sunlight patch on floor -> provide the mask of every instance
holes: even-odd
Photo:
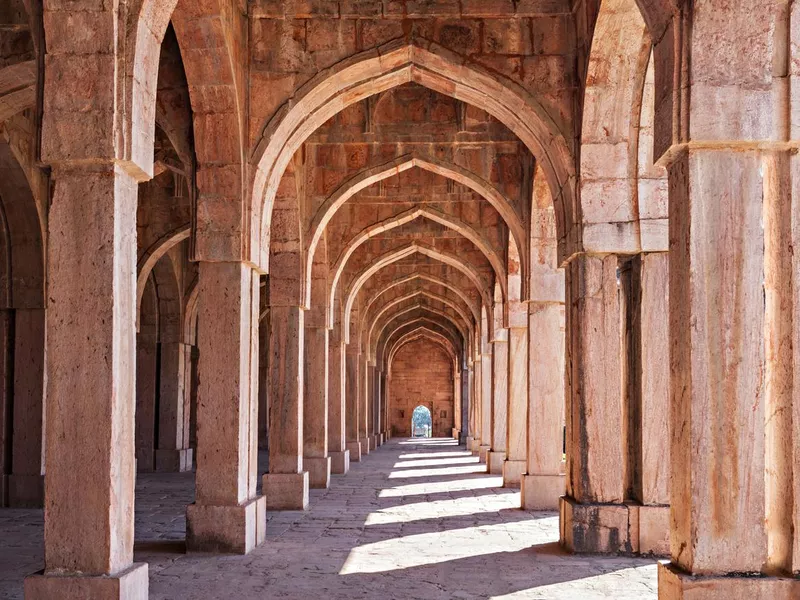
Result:
[[[474,456],[471,452],[465,451],[446,451],[440,452],[433,451],[429,452],[425,452],[406,454],[401,454],[397,457],[402,460],[411,459],[418,459],[416,458],[426,459],[434,457],[442,457],[446,458],[453,457],[465,457]]]
[[[492,596],[490,600],[528,600],[532,598],[546,598],[550,600],[607,600],[611,598],[618,600],[638,600],[653,594],[653,586],[657,578],[657,564],[651,564],[638,567],[622,569],[587,577],[540,586],[498,596]]]
[[[391,472],[387,478],[391,479],[416,478],[421,477],[435,477],[486,472],[486,465],[478,463],[474,465],[458,466],[454,466],[442,468],[414,469],[409,469],[402,471]]]
[[[366,520],[366,525],[383,525],[393,523],[404,523],[423,520],[472,515],[519,508],[521,500],[519,492],[501,495],[493,494],[481,496],[413,503],[386,508],[369,514]]]
[[[473,465],[480,464],[478,457],[469,456],[457,457],[432,457],[430,456],[426,459],[419,459],[396,462],[392,468],[425,467],[431,467],[443,465],[462,465],[469,464]]]
[[[484,489],[498,488],[503,486],[502,476],[486,476],[482,477],[442,482],[435,481],[402,485],[390,488],[382,489],[379,493],[379,498],[385,498],[432,494]]]
[[[339,575],[362,573],[377,573],[412,568],[462,559],[506,552],[516,552],[534,546],[558,540],[558,517],[546,517],[516,522],[465,528],[404,536],[357,547],[352,549]]]

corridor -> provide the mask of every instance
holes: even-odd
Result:
[[[587,600],[603,598],[647,600],[656,598],[656,562],[639,558],[580,556],[563,553],[558,546],[558,519],[556,513],[520,511],[519,492],[500,487],[503,478],[487,475],[479,460],[449,439],[412,440],[394,439],[353,465],[348,475],[334,477],[328,490],[313,490],[308,512],[268,512],[267,543],[245,556],[186,555],[183,548],[185,504],[192,501],[193,474],[140,474],[137,487],[135,560],[149,562],[151,599],[279,598],[284,600],[377,598],[390,599],[496,599]],[[11,510],[0,513],[0,537],[12,542],[3,546],[0,564],[0,599],[22,598],[22,576],[41,567],[41,511]]]

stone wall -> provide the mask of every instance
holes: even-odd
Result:
[[[411,436],[411,418],[414,408],[420,405],[426,406],[431,412],[433,422],[432,437],[447,437],[451,435],[454,424],[454,396],[452,360],[441,348],[430,340],[422,339],[407,344],[398,351],[392,364],[392,376],[390,390],[390,419],[393,436]]]

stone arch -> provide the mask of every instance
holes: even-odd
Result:
[[[138,326],[142,297],[146,284],[151,272],[155,266],[166,253],[173,247],[190,237],[191,231],[191,226],[187,224],[177,228],[163,236],[146,250],[139,259],[137,269],[137,326]]]
[[[189,286],[185,299],[185,304],[183,316],[183,337],[184,343],[194,346],[196,345],[196,323],[198,311],[199,286],[197,276]]]
[[[457,354],[449,341],[443,336],[435,332],[424,326],[421,326],[410,332],[404,334],[392,345],[387,354],[387,370],[391,371],[391,367],[394,356],[403,346],[420,338],[424,337],[443,348],[453,361],[454,367],[458,365]]]
[[[411,168],[420,168],[453,180],[467,187],[487,200],[498,212],[505,221],[518,248],[527,250],[527,241],[524,224],[508,199],[491,184],[474,173],[456,165],[414,153],[396,159],[384,164],[364,170],[343,183],[326,201],[316,213],[309,228],[306,262],[306,273],[311,273],[311,264],[322,233],[339,208],[360,191],[379,181],[396,175]],[[310,276],[306,274],[306,307],[311,303],[310,285]],[[527,258],[522,266],[527,272]]]
[[[560,231],[564,233],[572,211],[574,179],[575,173],[570,146],[558,126],[534,97],[518,85],[495,72],[490,73],[475,64],[465,65],[463,58],[425,39],[398,40],[356,55],[320,73],[299,90],[268,122],[253,157],[257,167],[252,191],[250,255],[253,261],[266,269],[269,228],[273,203],[284,169],[296,151],[313,131],[345,107],[382,91],[412,81],[436,91],[479,107],[501,121],[523,142],[542,165],[552,189],[554,200],[558,205]]]
[[[386,361],[388,357],[387,348],[393,347],[395,341],[410,331],[425,328],[435,332],[448,342],[447,343],[453,347],[456,355],[464,348],[457,343],[456,332],[440,322],[427,315],[422,315],[394,325],[392,330],[379,343],[376,349],[376,364],[384,364],[389,365]]]
[[[443,296],[424,290],[418,290],[392,300],[385,305],[374,317],[372,320],[367,333],[367,350],[370,356],[374,356],[373,347],[373,333],[380,318],[384,315],[396,305],[419,296],[423,296],[430,299],[441,303],[449,307],[457,313],[463,320],[468,330],[472,330],[473,326],[468,315],[453,301]],[[385,323],[378,331],[377,336],[379,338],[385,327]]]
[[[506,282],[507,276],[502,260],[492,248],[489,242],[477,231],[468,224],[458,219],[431,208],[414,208],[384,221],[370,226],[363,230],[346,245],[335,265],[331,284],[329,304],[330,308],[328,326],[333,328],[334,318],[334,302],[339,280],[344,270],[347,261],[352,254],[363,242],[370,238],[417,219],[423,217],[456,231],[475,245],[484,255],[492,266],[505,296],[507,292]],[[306,282],[310,285],[310,279]]]
[[[419,243],[413,243],[403,248],[392,251],[381,257],[361,272],[354,280],[346,294],[346,300],[344,309],[345,341],[349,343],[350,329],[350,316],[353,304],[358,293],[363,285],[375,272],[388,265],[416,253],[420,253],[453,267],[467,275],[480,292],[486,306],[492,306],[491,296],[488,291],[488,286],[474,268],[457,257],[452,255],[443,253]]]
[[[422,281],[427,281],[436,285],[439,285],[450,290],[458,296],[470,309],[476,323],[480,323],[480,316],[479,307],[476,307],[469,297],[460,288],[445,280],[434,276],[422,273],[414,273],[406,277],[394,281],[374,295],[366,304],[364,309],[366,314],[374,302],[384,293],[393,288],[418,279]]]
[[[0,123],[16,114],[35,105],[36,97],[37,66],[35,60],[28,60],[8,66],[0,70]]]
[[[382,329],[381,334],[387,329],[392,322],[411,312],[419,310],[423,313],[429,313],[451,324],[461,337],[465,345],[469,338],[469,328],[458,323],[457,319],[443,310],[418,302],[416,304],[398,309],[395,313],[390,314]],[[374,360],[377,356],[369,358]]]
[[[169,257],[165,256],[155,264],[152,270],[152,277],[155,287],[158,300],[159,326],[159,342],[178,342],[181,338],[183,321],[182,314],[182,300],[177,275],[173,264]]]
[[[583,251],[628,253],[638,251],[648,244],[645,236],[652,235],[640,218],[637,183],[639,130],[645,76],[652,45],[644,20],[634,0],[602,0],[596,24],[588,66],[581,133],[580,174],[581,238]],[[659,246],[667,247],[665,220]]]

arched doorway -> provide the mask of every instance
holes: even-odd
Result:
[[[428,407],[420,405],[415,408],[412,414],[412,424],[411,428],[412,432],[412,436],[416,438],[420,437],[429,438],[432,436],[432,417],[430,409]]]

